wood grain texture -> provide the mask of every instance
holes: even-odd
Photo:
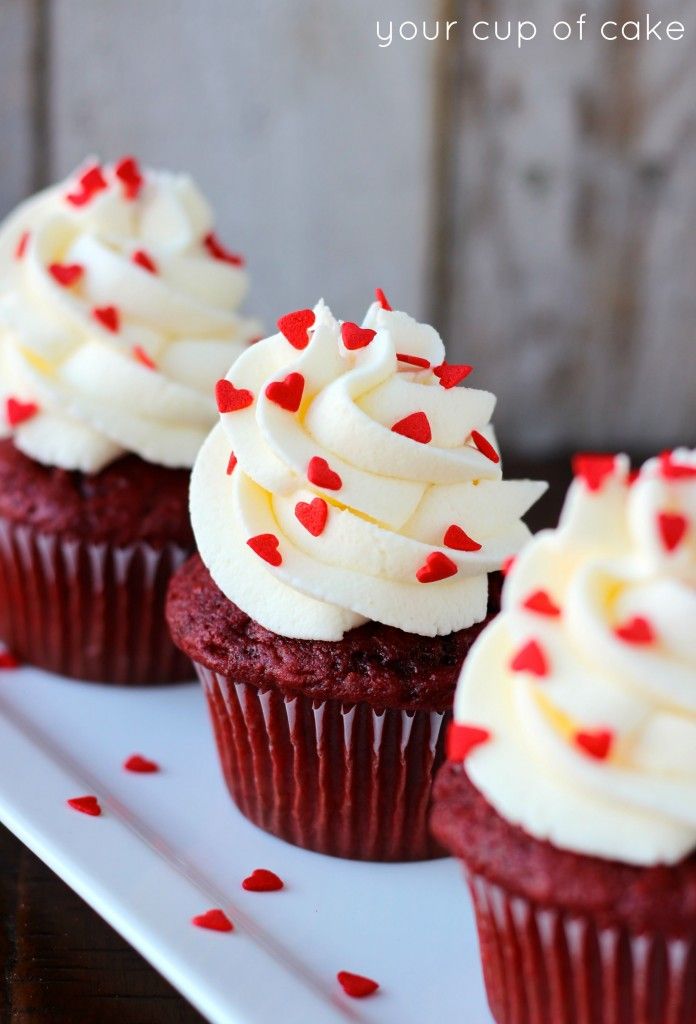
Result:
[[[0,1020],[5,1024],[198,1024],[203,1020],[159,975],[65,885],[9,833],[0,827],[0,956],[3,967],[0,977]]]
[[[499,395],[496,421],[504,445],[543,452],[565,446],[609,447],[639,445],[653,450],[678,441],[696,443],[696,345],[694,341],[696,240],[696,125],[693,102],[696,68],[689,43],[611,43],[598,38],[598,25],[608,17],[635,17],[640,7],[629,0],[590,0],[572,12],[563,1],[519,3],[514,0],[471,3],[455,0],[459,17],[470,26],[476,18],[532,18],[546,30],[520,51],[511,43],[477,42],[464,32],[450,74],[453,180],[452,219],[446,260],[447,334],[463,343],[459,353],[482,368],[476,380]],[[550,28],[558,18],[575,18],[582,8],[589,13],[585,41],[561,43],[550,38]],[[659,13],[693,22],[695,0],[684,0]]]
[[[34,178],[34,148],[36,123],[35,112],[35,47],[37,40],[38,4],[32,0],[1,0],[0,9],[0,218],[32,189]]]
[[[373,0],[353,0],[348,4],[328,4],[322,0],[300,0],[288,5],[269,0],[246,3],[241,0],[122,0],[117,4],[54,0],[52,23],[53,80],[52,144],[55,174],[65,173],[91,150],[108,157],[132,150],[154,165],[190,170],[216,205],[224,238],[248,256],[254,287],[248,308],[259,309],[269,325],[286,310],[312,304],[321,295],[344,318],[360,319],[378,284],[418,314],[425,313],[425,268],[428,234],[433,49],[418,47],[380,50],[375,43],[375,17]]]

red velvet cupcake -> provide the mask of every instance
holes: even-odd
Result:
[[[0,228],[0,479],[0,638],[27,662],[73,677],[132,684],[173,681],[190,677],[190,667],[171,643],[163,618],[167,580],[194,548],[186,509],[189,469],[215,418],[212,384],[258,328],[235,314],[247,283],[238,257],[224,250],[212,232],[210,210],[189,178],[144,170],[130,157],[112,166],[89,165],[69,180],[27,201]]]
[[[491,1008],[497,1024],[692,1024],[696,1019],[696,646],[696,452],[683,449],[647,462],[634,482],[624,456],[582,456],[575,461],[579,479],[572,484],[558,530],[537,534],[517,560],[504,586],[502,614],[480,635],[467,660],[458,686],[446,765],[437,778],[432,823],[434,836],[462,861],[476,911],[484,976]]]
[[[244,352],[216,390],[222,419],[197,458],[191,485],[192,521],[200,556],[177,574],[171,587],[167,614],[176,644],[192,657],[206,690],[226,780],[237,804],[257,825],[300,845],[333,855],[382,860],[420,859],[438,852],[427,834],[427,812],[433,775],[442,757],[443,729],[461,662],[485,619],[497,609],[495,589],[489,594],[488,578],[529,535],[520,517],[546,486],[526,481],[504,482],[490,421],[495,398],[487,393],[455,386],[471,368],[445,364],[442,342],[433,329],[374,303],[363,326],[336,322],[325,304],[281,318],[279,333]]]

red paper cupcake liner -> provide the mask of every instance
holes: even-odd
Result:
[[[21,659],[46,670],[78,679],[134,685],[183,681],[193,677],[190,661],[173,645],[168,633],[164,612],[168,580],[191,552],[172,543],[156,550],[144,542],[119,547],[106,543],[94,543],[37,532],[33,528],[0,519],[0,636]]]
[[[636,934],[621,926],[601,927],[591,918],[540,906],[508,893],[480,875],[466,875],[474,903],[484,975],[489,1003],[497,1024],[696,1024],[696,932],[682,939],[656,934]]]
[[[444,758],[444,738],[449,714],[424,711],[409,712],[396,709],[376,710],[366,703],[347,704],[334,700],[316,700],[300,695],[288,698],[275,688],[263,689],[222,676],[195,664],[207,696],[225,780],[238,808],[256,825],[296,845],[319,852],[345,858],[380,861],[422,860],[445,855],[429,834],[427,822],[433,777]]]

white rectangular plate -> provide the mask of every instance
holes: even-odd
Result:
[[[443,1021],[491,1024],[480,977],[475,931],[467,894],[458,865],[452,860],[415,864],[380,865],[339,860],[297,849],[255,828],[237,811],[222,782],[202,692],[197,685],[134,690],[76,683],[27,668],[0,672],[0,819],[135,947],[214,1024],[338,1024],[351,1021],[369,1024],[423,1024]],[[340,969],[364,974],[380,982],[380,992],[366,1000],[349,1000],[335,981]],[[242,890],[240,881],[258,866],[276,871],[287,884],[282,892],[257,894]],[[190,918],[212,907],[222,907],[236,924],[232,935],[194,929]],[[122,762],[132,753],[141,753],[163,766],[159,774],[141,775],[124,772]],[[68,797],[96,794],[104,811],[100,818],[87,817],[66,807]]]

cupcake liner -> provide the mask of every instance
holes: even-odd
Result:
[[[561,910],[539,906],[521,897],[513,895],[479,875],[466,874],[476,914],[483,969],[489,1003],[497,1024],[694,1024],[696,1020],[696,932],[682,939],[651,933],[638,934],[620,926],[600,926],[590,917],[573,915]]]
[[[173,646],[166,626],[164,610],[168,580],[190,551],[172,543],[158,550],[143,542],[122,546],[63,538],[0,518],[0,636],[21,659],[46,670],[78,679],[134,685],[182,681],[193,678],[190,661]]]
[[[449,714],[424,711],[376,710],[366,703],[346,704],[337,700],[320,700],[300,695],[288,697],[274,687],[264,689],[220,675],[195,664],[207,696],[225,780],[238,808],[256,825],[296,845],[319,852],[345,858],[382,861],[420,860],[445,855],[429,834],[427,820],[433,777],[444,758],[444,740]]]

